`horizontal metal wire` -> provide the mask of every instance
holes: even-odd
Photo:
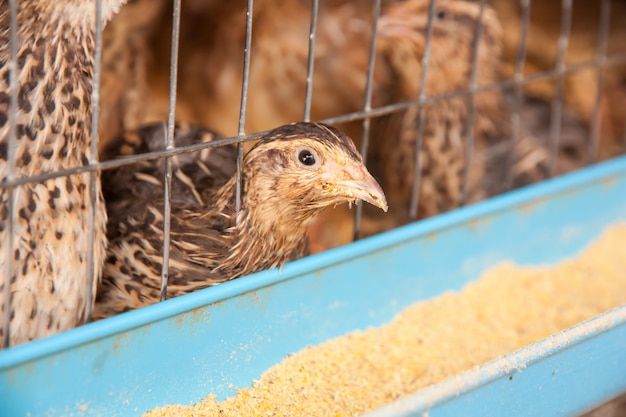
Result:
[[[195,144],[168,150],[155,151],[118,159],[105,161],[79,167],[27,177],[18,178],[0,183],[0,188],[12,187],[29,183],[45,181],[50,179],[92,171],[110,169],[137,162],[153,160],[164,157],[184,154],[199,151],[203,149],[256,140],[270,131],[268,130],[245,135],[229,137],[199,144]],[[366,111],[360,111],[319,120],[322,123],[333,124],[361,120],[366,117],[379,117],[416,106],[425,105],[468,95],[512,87],[555,77],[555,70],[549,70],[530,75],[521,80],[509,79],[483,86],[477,87],[474,93],[467,90],[463,90],[426,98],[422,100],[412,100],[379,107]],[[562,74],[567,75],[586,69],[599,67],[595,59],[570,66],[562,70]],[[618,53],[606,58],[606,67],[626,63],[626,53]]]
[[[95,278],[94,255],[95,215],[97,198],[95,172],[162,158],[166,158],[164,224],[164,238],[161,299],[165,299],[167,290],[170,229],[171,157],[226,145],[237,145],[237,211],[240,207],[243,143],[256,140],[268,131],[245,135],[245,130],[252,38],[253,0],[247,0],[245,44],[238,135],[177,148],[174,147],[174,131],[181,0],[173,0],[174,17],[172,31],[172,39],[169,108],[165,149],[107,161],[98,161],[97,152],[102,36],[102,0],[96,1],[96,50],[94,74],[91,157],[89,165],[27,177],[15,177],[14,169],[17,99],[17,0],[10,0],[10,89],[11,93],[7,153],[9,161],[7,178],[0,186],[8,191],[7,264],[5,268],[5,287],[2,295],[5,303],[3,314],[4,346],[8,346],[10,330],[10,283],[13,237],[15,214],[13,208],[15,187],[71,175],[90,173],[89,245],[87,259],[87,300],[85,313],[88,319],[91,313],[92,283]],[[512,108],[512,125],[511,150],[521,135],[521,121],[522,93],[524,85],[538,81],[554,79],[557,85],[557,91],[552,102],[552,117],[550,129],[550,148],[551,152],[550,171],[554,171],[561,128],[561,115],[563,107],[564,77],[585,70],[594,69],[598,71],[598,89],[591,124],[590,158],[595,161],[599,138],[601,117],[600,108],[603,71],[607,67],[626,63],[626,52],[606,56],[610,8],[610,0],[602,0],[596,55],[594,59],[572,65],[566,65],[565,56],[570,35],[572,0],[562,0],[562,17],[556,68],[524,76],[523,71],[531,5],[530,0],[522,0],[522,21],[520,45],[513,78],[482,86],[476,86],[478,51],[482,29],[482,19],[478,20],[475,37],[469,88],[426,98],[425,92],[435,1],[431,0],[420,86],[417,98],[372,109],[373,75],[376,52],[376,28],[382,0],[373,0],[374,15],[363,110],[324,119],[319,122],[334,124],[363,120],[362,154],[364,158],[367,152],[371,119],[419,106],[418,121],[423,118],[422,106],[457,98],[467,98],[469,116],[466,153],[466,167],[463,177],[461,205],[467,196],[469,169],[473,153],[474,94],[513,88],[515,92],[515,102]],[[308,121],[310,117],[313,87],[314,53],[319,0],[311,0],[311,20],[306,80],[306,89],[303,119]],[[416,137],[416,169],[409,210],[411,219],[417,218],[420,175],[420,158],[423,124],[418,122]],[[358,204],[355,216],[354,240],[359,235],[362,207]],[[480,11],[481,17],[487,1],[481,0]],[[509,172],[505,180],[510,187],[511,177]],[[626,147],[626,127],[624,137]]]
[[[366,112],[361,111],[324,119],[319,122],[333,124],[359,120],[367,116],[374,117],[382,116],[416,106],[430,104],[479,93],[510,88],[516,85],[525,85],[537,81],[556,78],[559,74],[568,75],[588,69],[593,68],[599,68],[599,63],[594,59],[569,66],[558,72],[554,70],[548,70],[525,76],[522,80],[508,79],[478,87],[473,92],[466,89],[429,97],[422,100],[411,100],[392,104],[379,107]],[[614,54],[606,58],[604,68],[612,66],[626,63],[626,52]]]
[[[93,164],[28,177],[18,178],[11,181],[6,181],[0,184],[0,188],[13,187],[30,183],[46,181],[51,179],[88,172],[111,169],[120,167],[134,163],[153,160],[157,159],[200,151],[204,149],[236,144],[250,141],[258,139],[270,131],[264,131],[253,134],[241,136],[235,136],[204,143],[190,145],[183,147],[143,153],[128,157],[109,160],[100,162]]]

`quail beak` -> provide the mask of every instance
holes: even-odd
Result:
[[[335,181],[336,190],[350,200],[361,200],[369,203],[387,212],[388,207],[385,195],[381,187],[363,165],[359,167],[351,167],[343,171],[339,179]]]

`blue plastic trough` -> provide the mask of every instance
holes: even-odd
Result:
[[[466,285],[495,263],[508,259],[523,264],[552,263],[577,253],[611,223],[626,219],[626,158],[621,158],[546,182],[286,265],[283,271],[267,271],[89,325],[49,338],[0,352],[0,412],[2,416],[136,416],[153,407],[173,403],[191,404],[214,392],[219,400],[233,395],[238,388],[247,387],[268,368],[299,349],[355,330],[383,324],[408,305]],[[626,305],[592,320],[372,412],[370,416],[455,416],[562,416],[579,414],[626,390]]]

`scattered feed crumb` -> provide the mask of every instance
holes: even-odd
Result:
[[[235,396],[218,403],[211,395],[195,406],[176,405],[158,408],[146,413],[143,417],[182,416],[188,417],[231,416],[316,416],[345,417],[358,415],[546,337],[556,332],[626,303],[626,224],[614,226],[576,258],[564,261],[555,266],[521,267],[505,262],[487,271],[478,281],[468,284],[460,293],[449,292],[430,300],[417,303],[403,311],[391,322],[381,327],[351,333],[289,356],[265,372],[252,388],[240,390]]]

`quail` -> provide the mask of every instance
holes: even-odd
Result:
[[[188,195],[172,202],[168,297],[173,297],[262,270],[278,267],[307,253],[306,230],[325,208],[347,202],[365,201],[386,211],[387,203],[382,189],[365,167],[361,156],[350,138],[337,129],[323,124],[302,122],[279,127],[264,134],[246,154],[243,161],[241,208],[236,210],[236,194],[237,178],[234,174],[235,150],[206,149],[205,154],[188,160],[175,162],[174,187],[184,188],[198,184]],[[143,203],[126,205],[126,210],[110,211],[109,235],[111,240],[94,314],[94,318],[102,318],[154,303],[160,298],[163,243],[163,195],[144,190]],[[120,200],[134,199],[132,189],[149,187],[162,188],[161,168],[144,163],[138,168],[128,170],[135,175],[123,181],[109,182],[106,177],[118,175],[113,171],[105,174],[107,203],[121,205]],[[195,142],[212,139],[210,133],[185,135]],[[108,184],[116,189],[116,197],[108,198]],[[214,172],[215,168],[229,166],[233,172]],[[126,150],[139,149],[145,145],[130,145]],[[143,182],[143,187],[135,187],[134,181]],[[230,166],[224,162],[230,158]]]
[[[23,0],[17,2],[17,89],[16,136],[13,161],[8,161],[10,119],[10,30],[9,1],[0,2],[0,181],[6,182],[13,164],[13,176],[17,179],[85,166],[94,156],[91,152],[91,129],[94,59],[95,3],[90,1],[64,0]],[[104,257],[106,244],[105,229],[106,216],[97,172],[94,191],[97,198],[93,217],[95,221],[93,237],[89,232],[90,193],[90,173],[59,177],[18,186],[13,189],[14,227],[9,235],[9,187],[0,187],[0,288],[10,285],[9,335],[0,333],[12,346],[74,327],[86,319],[84,312],[93,299],[87,299],[87,286],[95,286]],[[102,17],[106,22],[126,0],[103,0]],[[94,239],[92,268],[89,272],[89,239]],[[0,316],[4,319],[5,303],[3,298]],[[87,282],[88,275],[94,277],[93,282]],[[10,275],[5,274],[10,265]]]

